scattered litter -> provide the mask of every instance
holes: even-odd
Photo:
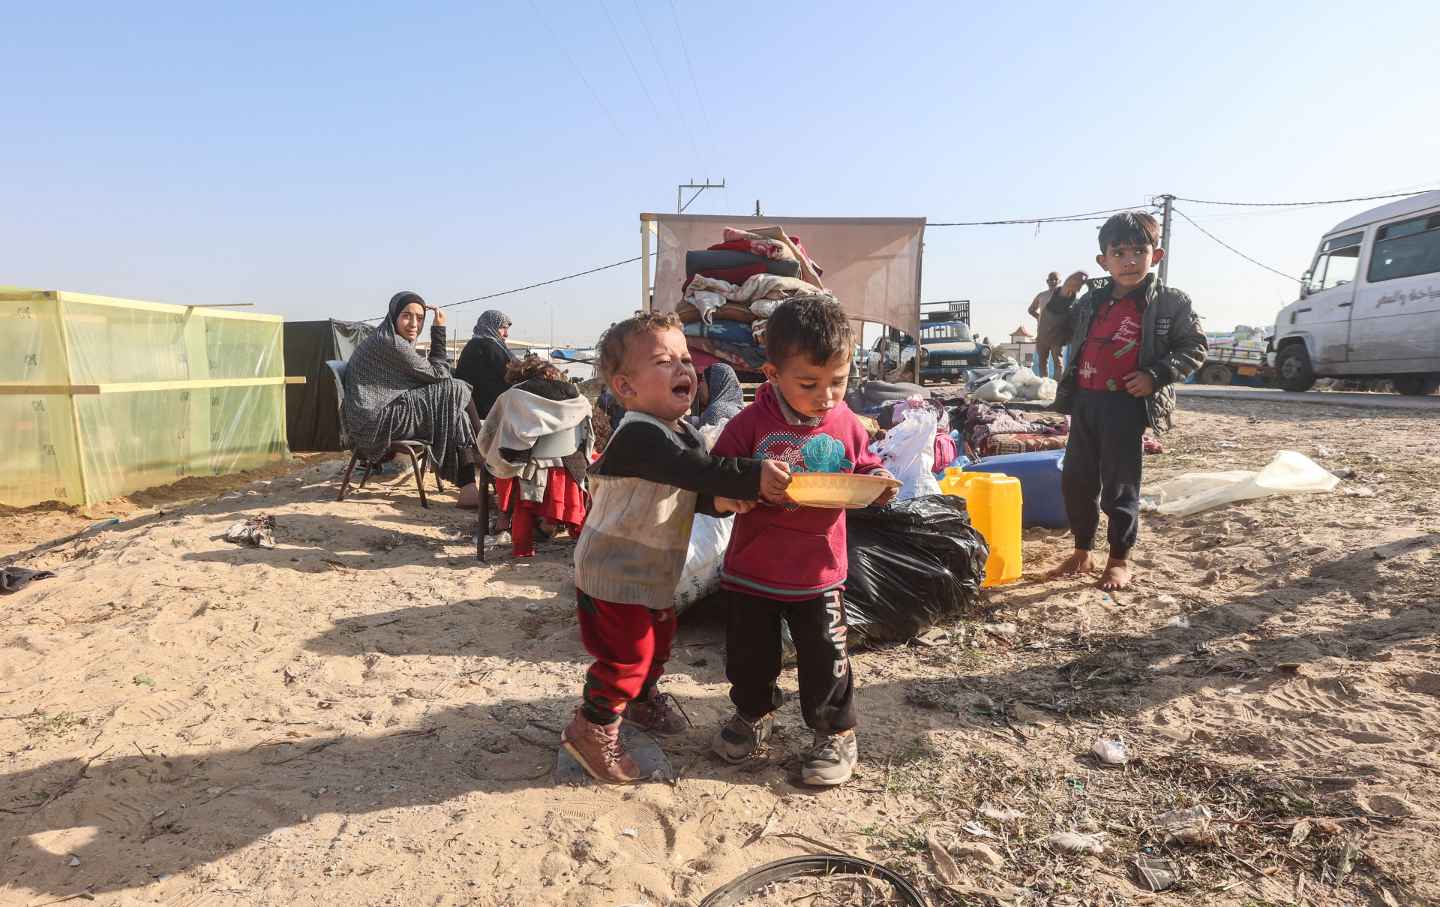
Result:
[[[992,870],[1002,868],[1005,864],[1005,858],[988,845],[981,843],[964,843],[955,845],[952,852],[957,858],[982,865]]]
[[[997,837],[994,833],[977,821],[972,821],[962,825],[962,831],[977,837],[988,838],[993,838]]]
[[[276,548],[274,538],[275,518],[268,514],[262,514],[234,523],[227,529],[224,537],[227,541],[262,548],[271,549]]]
[[[1156,602],[1161,605],[1168,606],[1175,606],[1179,604],[1178,600],[1175,596],[1168,594],[1162,594],[1157,597]]]
[[[1165,843],[1193,844],[1200,846],[1210,846],[1218,843],[1218,837],[1214,829],[1212,813],[1204,805],[1187,809],[1169,811],[1156,817],[1155,823],[1164,834]]]
[[[1046,713],[1020,702],[1013,702],[1011,706],[1011,713],[1016,721],[1026,724],[1042,724],[1047,717]]]
[[[932,828],[927,834],[927,842],[932,862],[935,868],[936,875],[944,885],[958,884],[964,877],[954,859],[938,838],[935,832]]]
[[[625,828],[620,832],[623,837],[636,838],[638,837],[638,833],[637,829],[631,828]]]
[[[1074,832],[1061,832],[1050,835],[1045,842],[1053,848],[1066,852],[1080,854],[1102,855],[1105,851],[1105,845],[1102,839],[1104,833],[1090,834],[1082,834]]]
[[[1323,458],[1329,458],[1335,456],[1335,451],[1332,449],[1324,445],[1316,445],[1316,456]]]
[[[1188,616],[1182,613],[1170,618],[1164,626],[1185,629],[1192,627]]]
[[[1008,642],[1013,642],[1018,637],[1019,629],[1015,623],[1002,623],[988,624],[984,626],[984,630],[991,635]]]
[[[1139,855],[1133,864],[1139,881],[1142,887],[1151,892],[1159,892],[1167,890],[1175,885],[1178,880],[1178,876],[1175,865],[1171,862],[1144,855]]]
[[[1010,828],[1018,825],[1025,817],[1025,813],[1012,809],[1003,809],[984,803],[979,809],[979,814],[1004,828]]]
[[[1227,504],[1275,495],[1334,491],[1341,480],[1304,455],[1294,451],[1282,450],[1259,472],[1247,470],[1185,474],[1155,485],[1142,495],[1141,503],[1142,509],[1173,516],[1187,516]]]
[[[1311,820],[1315,833],[1326,836],[1332,836],[1340,834],[1343,830],[1340,823],[1332,819],[1322,817]]]
[[[0,594],[10,594],[18,592],[32,582],[38,580],[52,578],[56,575],[50,571],[29,569],[11,566],[0,568]]]
[[[81,860],[76,855],[71,855],[68,864],[71,867],[77,867],[81,865]]]
[[[949,631],[941,628],[931,628],[913,639],[915,644],[924,647],[936,647],[948,644],[951,640],[951,635]]]
[[[1288,844],[1292,847],[1297,847],[1308,839],[1313,829],[1313,822],[1309,819],[1302,819],[1293,825]]]
[[[1092,752],[1104,765],[1122,766],[1128,763],[1129,755],[1123,742],[1118,739],[1101,738],[1096,740],[1092,747]]]
[[[1343,884],[1353,870],[1356,858],[1360,852],[1358,845],[1353,841],[1348,841],[1335,861],[1333,875],[1337,888]]]

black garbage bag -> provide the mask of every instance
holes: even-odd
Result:
[[[964,499],[950,495],[928,495],[882,507],[850,511],[847,515],[849,574],[845,589],[846,609],[851,631],[859,643],[905,642],[937,622],[957,616],[977,601],[990,548],[981,534],[971,525]]]

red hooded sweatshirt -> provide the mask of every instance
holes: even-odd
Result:
[[[748,513],[737,515],[721,575],[722,588],[781,601],[808,600],[843,585],[848,575],[845,511],[792,505],[775,506],[762,502]],[[754,402],[729,422],[711,452],[716,456],[783,460],[793,472],[838,472],[867,474],[883,468],[880,459],[868,450],[869,438],[861,423],[842,401],[816,425],[792,424],[787,418],[777,391],[768,383],[760,387]]]

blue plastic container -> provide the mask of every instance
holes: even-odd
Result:
[[[1061,476],[1064,454],[1064,449],[987,457],[963,468],[968,472],[985,472],[1005,474],[1021,480],[1023,500],[1022,521],[1023,527],[1069,528],[1061,487]]]

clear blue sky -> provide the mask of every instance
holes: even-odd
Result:
[[[672,210],[678,181],[726,178],[729,190],[702,195],[693,213],[748,213],[759,198],[767,215],[924,216],[936,221],[1051,215],[1144,203],[1155,193],[1244,201],[1331,198],[1440,185],[1440,134],[1434,66],[1440,3],[1400,0],[1379,6],[1232,4],[700,3],[693,0],[504,0],[485,4],[240,4],[225,12],[193,4],[6,4],[0,15],[0,70],[5,90],[0,283],[192,303],[247,301],[290,318],[369,317],[400,287],[442,304],[638,255],[638,212]],[[924,297],[974,299],[977,327],[995,339],[1019,324],[1046,271],[1086,267],[1094,257],[1093,224],[928,230]],[[1244,262],[1181,222],[1174,235],[1171,282],[1191,293],[1212,329],[1271,321],[1295,285]],[[639,264],[499,301],[524,336],[546,340],[553,305],[558,341],[585,342],[639,301]],[[1259,214],[1185,205],[1208,229],[1269,265],[1299,275],[1321,232],[1367,204]],[[483,304],[450,310],[455,327],[467,333]]]

